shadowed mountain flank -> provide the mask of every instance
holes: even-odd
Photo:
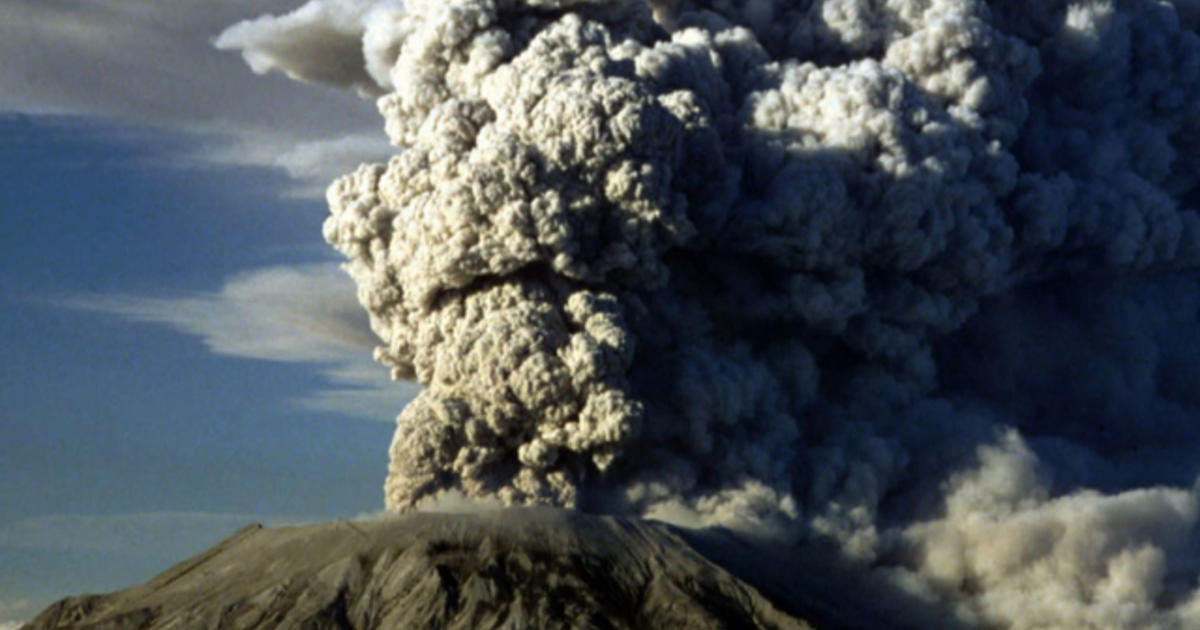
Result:
[[[183,628],[259,629],[506,628],[746,628],[812,630],[809,625],[778,609],[753,588],[706,559],[672,528],[633,519],[591,516],[547,509],[523,509],[466,515],[420,514],[380,521],[331,523],[277,528],[247,527],[205,552],[174,567],[145,584],[108,595],[71,597],[56,603],[25,627],[29,630],[68,628],[82,630],[151,630]]]

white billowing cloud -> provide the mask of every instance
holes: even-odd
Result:
[[[370,361],[370,350],[378,343],[354,297],[353,286],[335,264],[317,264],[269,268],[246,272],[230,278],[220,291],[212,294],[170,298],[102,295],[78,296],[57,301],[62,306],[113,314],[135,321],[166,325],[198,337],[216,354],[261,360],[323,364],[321,370],[328,383],[327,388],[296,398],[307,408],[376,420],[391,419],[397,407],[415,394],[416,385],[398,388],[388,382],[386,372]]]
[[[301,192],[310,193],[319,180],[322,189],[329,175],[304,166],[305,157],[279,158],[291,152],[311,155],[322,146],[335,147],[343,169],[382,156],[378,140],[355,145],[377,126],[378,116],[369,102],[337,90],[299,85],[279,77],[264,80],[247,73],[237,57],[214,48],[213,41],[229,23],[270,11],[286,10],[297,5],[292,0],[106,0],[47,2],[0,0],[0,111],[102,117],[124,124],[154,126],[197,134],[196,155],[179,158],[287,168],[292,175],[303,178]]]
[[[310,0],[298,9],[279,16],[267,15],[230,26],[217,39],[214,45],[223,50],[238,50],[254,72],[261,74],[278,71],[295,80],[311,83],[322,83],[353,90],[363,97],[380,96],[392,87],[390,72],[400,51],[398,42],[403,41],[410,27],[403,0]]]
[[[398,156],[345,174],[330,189],[325,238],[343,253],[393,373],[426,386],[399,418],[386,485],[389,508],[403,511],[445,495],[609,509],[730,527],[833,548],[871,584],[883,580],[941,616],[996,628],[1177,629],[1200,627],[1200,541],[1194,485],[1200,465],[1200,142],[1200,47],[1193,2],[1128,1],[722,2],[663,0],[409,0],[405,6],[313,0],[294,13],[233,26],[230,42],[260,69],[362,90],[365,76],[386,94],[377,101]],[[353,58],[364,66],[331,81],[331,68]]]
[[[1138,489],[1110,495],[1088,490],[1053,498],[1035,468],[1037,459],[1012,431],[997,444],[979,447],[980,466],[953,477],[948,484],[945,517],[911,526],[903,533],[908,543],[915,546],[916,568],[937,596],[954,609],[961,620],[973,627],[1006,626],[1025,628],[1188,628],[1200,623],[1200,592],[1194,583],[1170,584],[1170,558],[1188,550],[1190,537],[1196,536],[1198,491],[1160,487]],[[1165,612],[1160,605],[1164,600],[1175,604]]]
[[[240,50],[247,64],[257,73],[264,74],[277,69],[296,81],[323,83],[351,89],[363,96],[379,96],[381,91],[375,70],[381,66],[376,59],[367,60],[369,48],[363,45],[369,26],[386,22],[380,12],[401,13],[404,7],[402,0],[379,2],[375,0],[314,0],[280,17],[268,15],[252,20],[241,22],[225,30],[215,41],[216,47],[223,50]],[[372,35],[371,40],[379,39],[379,35]]]

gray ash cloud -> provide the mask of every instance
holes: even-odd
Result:
[[[1187,628],[1200,624],[1196,476],[1200,466],[1200,225],[1195,210],[1200,162],[1200,40],[1191,3],[928,0],[716,1],[481,0],[384,2],[314,0],[292,14],[242,23],[223,34],[217,44],[242,51],[255,68],[375,94],[397,154],[386,164],[367,164],[331,185],[325,238],[342,252],[381,343],[376,359],[425,388],[400,414],[386,486],[388,508],[404,511],[449,492],[519,504],[556,504],[725,527],[778,541],[828,543],[854,565],[961,622],[1005,628]]]

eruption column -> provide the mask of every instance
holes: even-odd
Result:
[[[1129,1],[835,0],[760,1],[410,0],[406,3],[315,0],[291,15],[242,23],[223,34],[217,45],[242,49],[255,67],[378,93],[388,135],[401,150],[389,163],[365,165],[332,185],[324,237],[342,252],[382,344],[376,355],[400,379],[417,379],[425,388],[399,417],[386,487],[387,507],[404,511],[443,492],[634,513],[834,546],[850,562],[969,624],[1016,628],[1183,628],[1200,624],[1195,490],[1190,490],[1200,457],[1200,224],[1195,211],[1200,163],[1200,39],[1192,3]],[[320,58],[356,69],[334,82]]]

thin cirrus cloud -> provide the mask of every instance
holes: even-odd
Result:
[[[227,25],[269,11],[279,11],[296,5],[285,0],[182,0],[171,2],[109,0],[46,2],[0,0],[0,112],[102,118],[120,123],[194,134],[195,152],[177,157],[182,164],[213,163],[281,168],[298,180],[295,192],[311,196],[321,190],[331,174],[389,154],[388,144],[377,135],[378,115],[370,102],[340,90],[295,84],[279,76],[260,78],[247,71],[239,56],[218,50],[213,42]]]
[[[283,171],[295,184],[283,192],[286,196],[313,199],[322,197],[330,181],[372,156],[380,158],[391,154],[395,150],[376,133],[355,135],[307,140],[279,138],[266,134],[243,134],[240,138],[205,148],[205,158],[215,163],[242,166],[269,166]]]
[[[183,133],[192,140],[169,159],[182,166],[209,164],[279,169],[292,180],[280,194],[319,197],[334,175],[393,152],[377,131],[379,116],[370,102],[339,89],[293,83],[280,76],[256,77],[237,55],[217,48],[218,39],[230,24],[267,12],[285,10],[298,4],[288,0],[180,0],[169,4],[144,0],[103,0],[30,3],[24,0],[0,0],[0,111],[61,118],[100,128],[123,128],[136,139],[149,132]],[[169,298],[125,295],[82,295],[56,301],[62,306],[117,315],[133,321],[162,324],[199,337],[217,354],[275,361],[320,363],[327,387],[296,399],[305,408],[387,420],[414,389],[389,387],[386,372],[368,359],[374,340],[354,300],[352,285],[331,264],[260,269],[229,278],[217,293]]]
[[[282,362],[319,364],[326,386],[292,401],[306,409],[366,419],[390,421],[398,408],[417,392],[416,384],[398,387],[388,379],[386,370],[370,361],[370,350],[378,343],[354,297],[353,286],[335,264],[315,263],[306,265],[271,267],[234,275],[217,292],[172,298],[120,295],[77,295],[54,300],[56,306],[110,314],[132,321],[163,325],[200,338],[213,353],[226,356]]]

